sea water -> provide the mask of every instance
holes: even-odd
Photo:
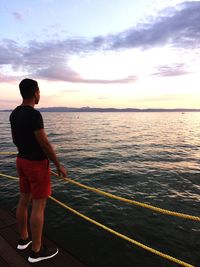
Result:
[[[49,139],[57,152],[59,159],[68,170],[69,178],[116,195],[174,211],[200,216],[200,113],[162,112],[104,113],[66,113],[43,113],[45,129]],[[53,176],[52,180],[53,196],[73,208],[99,222],[139,242],[196,266],[200,263],[200,222],[191,221],[162,214],[103,196],[68,183]],[[91,267],[145,267],[176,266],[178,265],[144,250],[103,230],[66,210],[49,200],[45,216],[45,234]],[[19,194],[17,182],[0,177],[0,206],[6,207],[14,212]],[[16,151],[11,139],[9,120],[9,112],[0,112],[0,151]],[[15,163],[15,156],[0,156],[0,172],[16,176]]]

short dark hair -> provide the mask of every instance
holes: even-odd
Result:
[[[38,85],[37,81],[31,79],[25,78],[27,79],[24,79],[20,82],[19,86],[20,92],[22,96],[23,99],[29,99],[33,97],[34,97],[35,92],[39,89],[38,86]]]

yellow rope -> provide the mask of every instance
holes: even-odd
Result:
[[[18,153],[14,152],[0,152],[0,155],[16,155]]]
[[[125,202],[131,204],[139,206],[145,208],[150,209],[157,212],[168,215],[173,216],[179,217],[185,219],[187,219],[195,221],[200,221],[200,217],[199,216],[195,216],[182,213],[175,212],[167,210],[160,208],[144,203],[143,203],[129,199],[117,196],[101,190],[85,185],[75,181],[68,178],[61,178],[69,182],[78,186],[92,191],[105,196]],[[0,176],[2,176],[13,179],[19,179],[16,177],[10,176],[0,173]],[[52,171],[52,173],[58,176],[58,174]]]
[[[129,199],[117,196],[107,192],[91,187],[80,183],[75,181],[68,178],[61,178],[69,182],[78,186],[92,191],[99,194],[115,199],[131,204],[139,206],[145,208],[153,210],[153,211],[172,216],[180,217],[186,219],[197,221],[200,221],[200,217],[198,216],[194,216],[182,213],[172,211],[160,208],[147,204],[136,201]],[[58,174],[52,171],[52,173],[58,176]]]
[[[193,266],[185,262],[175,258],[171,256],[154,249],[147,246],[137,241],[122,234],[100,223],[94,220],[75,210],[63,203],[51,196],[48,197],[60,205],[79,216],[88,221],[105,230],[127,241],[148,251],[161,257],[176,263],[183,266],[187,267],[191,267]]]
[[[117,196],[107,192],[94,188],[80,183],[68,178],[62,178],[65,180],[80,187],[87,189],[99,194],[115,199],[131,204],[135,205],[148,209],[152,210],[156,212],[172,216],[180,217],[181,218],[196,221],[200,221],[200,217],[177,212],[172,211],[164,209],[157,207],[144,203],[136,201],[122,197]],[[0,152],[0,154],[16,154],[16,152]],[[58,174],[52,171],[52,173],[58,176]]]
[[[18,180],[20,179],[17,177],[7,175],[0,173],[0,177],[1,176],[11,179]]]
[[[185,267],[194,267],[194,266],[190,264],[175,258],[171,256],[154,249],[139,242],[120,233],[98,222],[88,217],[72,208],[63,203],[55,198],[51,196],[49,196],[49,198],[66,209],[70,211],[84,219],[107,231],[129,242],[150,252],[163,258],[176,263]],[[12,179],[18,180],[18,178],[16,177],[11,176],[3,174],[0,173],[0,176],[3,176]]]

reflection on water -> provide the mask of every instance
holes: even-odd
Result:
[[[43,113],[46,131],[50,140],[54,145],[62,162],[68,167],[70,178],[115,194],[161,207],[194,215],[199,215],[200,189],[199,171],[200,155],[199,151],[200,143],[200,113],[62,113]],[[171,255],[194,264],[200,263],[200,228],[198,223],[166,216],[106,198],[87,191],[53,178],[53,190],[55,196],[76,209],[109,226],[135,239]],[[119,267],[140,266],[144,267],[176,266],[169,262],[115,238],[63,210],[52,203],[47,208],[48,228],[49,235],[54,229],[60,228],[53,237],[73,253],[77,255],[90,266]],[[1,203],[14,207],[16,203],[18,190],[15,182],[0,180],[0,193]],[[11,140],[8,118],[9,113],[0,113],[1,151],[14,150]],[[9,156],[5,157],[0,156],[1,171],[15,175],[14,158]]]

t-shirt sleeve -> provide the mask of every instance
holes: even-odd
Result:
[[[35,111],[34,114],[32,123],[33,131],[39,130],[44,128],[44,125],[42,116],[39,111]]]

